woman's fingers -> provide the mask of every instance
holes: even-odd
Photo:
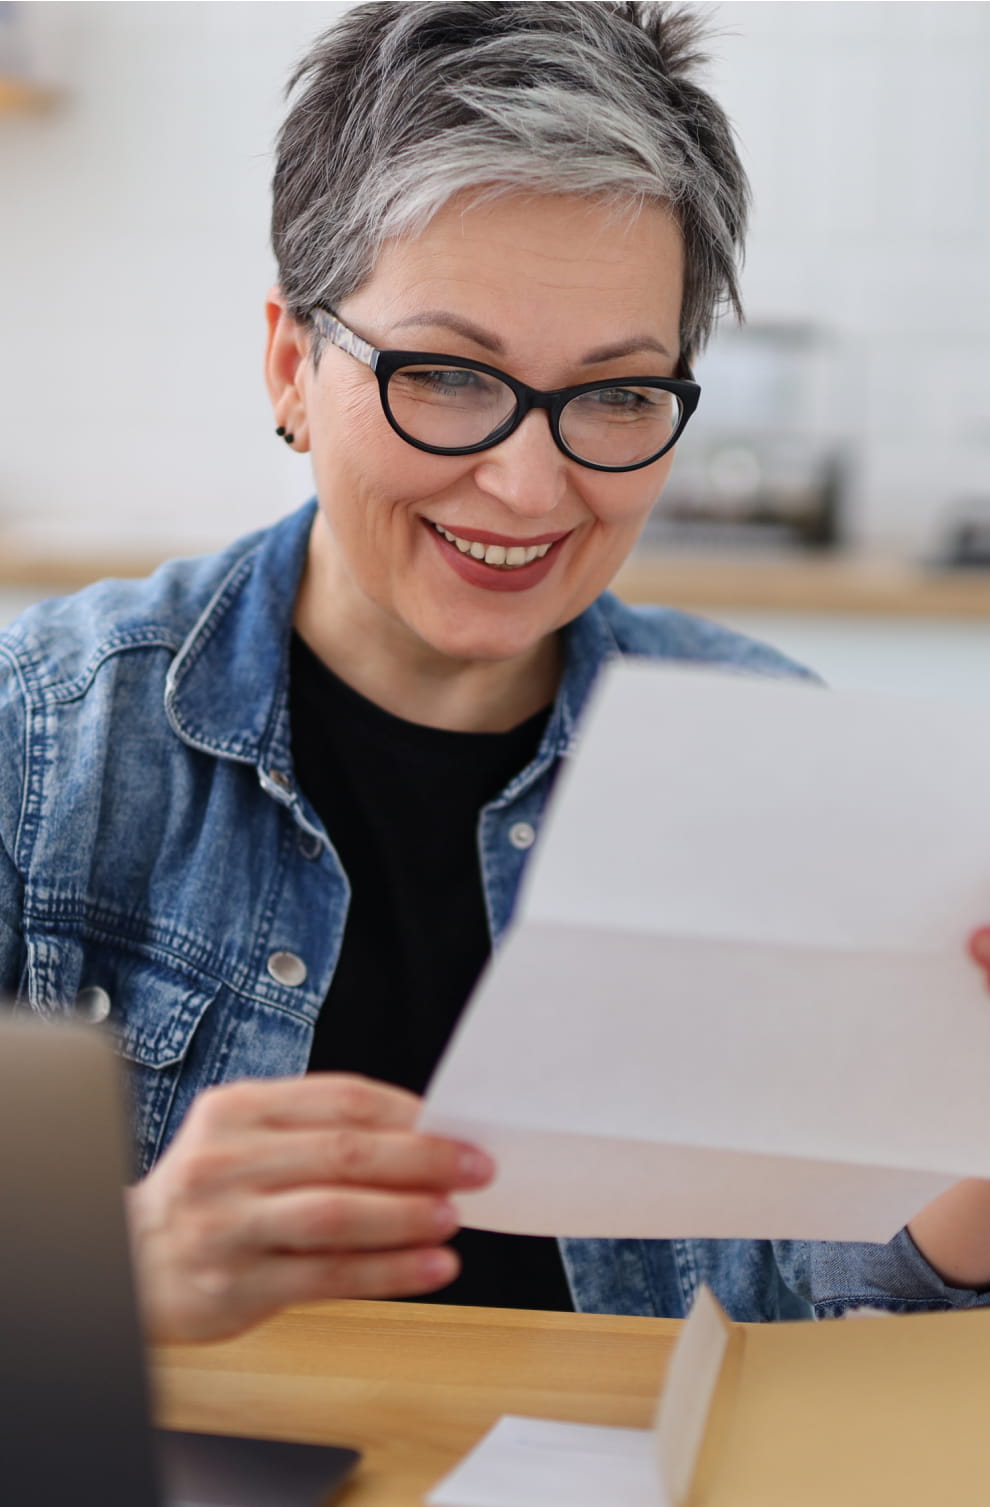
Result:
[[[370,1252],[436,1246],[448,1240],[460,1226],[456,1210],[443,1199],[420,1195],[410,1195],[343,1188],[308,1189],[258,1196],[244,1209],[237,1234],[238,1247],[250,1246],[263,1251],[298,1252]]]
[[[458,1274],[460,1262],[456,1253],[447,1247],[382,1253],[364,1255],[316,1256],[287,1256],[253,1274],[253,1282],[265,1295],[273,1309],[290,1302],[314,1301],[345,1296],[365,1299],[411,1296],[434,1291],[452,1281]]]
[[[986,970],[990,971],[990,926],[976,929],[969,937],[968,946],[968,951],[975,962]]]
[[[326,1074],[297,1079],[241,1082],[204,1092],[195,1102],[175,1144],[162,1160],[175,1170],[177,1191],[196,1200],[241,1188],[280,1189],[309,1184],[333,1184],[442,1192],[481,1186],[495,1174],[491,1159],[473,1147],[441,1137],[418,1134],[411,1128],[421,1103],[414,1095],[350,1075]]]
[[[290,1304],[344,1298],[376,1299],[409,1297],[434,1291],[450,1283],[461,1269],[458,1255],[446,1247],[363,1254],[279,1255],[239,1272],[203,1269],[192,1280],[208,1302],[201,1315],[190,1309],[187,1321],[187,1338],[220,1338],[237,1332]]]
[[[129,1219],[146,1323],[156,1339],[218,1339],[238,1332],[286,1302],[321,1297],[404,1296],[441,1287],[457,1273],[456,1257],[438,1248],[455,1233],[459,1220],[445,1196],[455,1189],[482,1186],[494,1173],[490,1159],[473,1148],[412,1130],[420,1100],[404,1091],[346,1075],[330,1074],[299,1079],[240,1082],[205,1092],[194,1104],[172,1145],[145,1179],[128,1192]]]
[[[296,1078],[270,1079],[247,1079],[204,1091],[197,1098],[188,1116],[212,1131],[237,1130],[263,1125],[280,1129],[328,1127],[341,1124],[399,1130],[412,1128],[422,1101],[408,1091],[350,1074],[316,1073]]]
[[[968,951],[970,956],[984,972],[986,986],[990,989],[990,927],[981,927],[973,931],[968,940]]]
[[[305,1185],[338,1184],[363,1187],[442,1192],[482,1186],[495,1172],[490,1158],[470,1146],[439,1137],[397,1132],[380,1132],[344,1126],[321,1130],[246,1131],[209,1150],[210,1167],[203,1176],[218,1193],[242,1184],[271,1191]]]

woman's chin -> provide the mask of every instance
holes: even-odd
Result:
[[[476,625],[458,625],[446,624],[442,626],[424,626],[418,630],[418,636],[436,653],[446,659],[459,662],[507,663],[526,658],[537,653],[541,644],[553,634],[554,630],[547,625],[527,631],[507,631],[505,627],[485,629]]]

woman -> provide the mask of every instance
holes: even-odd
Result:
[[[627,609],[606,593],[662,486],[697,394],[689,370],[722,301],[738,307],[735,275],[748,194],[724,115],[691,80],[697,23],[660,5],[562,3],[360,5],[315,46],[296,76],[297,96],[280,138],[272,219],[280,282],[269,298],[266,371],[278,436],[312,460],[318,503],[215,558],[171,563],[145,583],[108,583],[29,613],[0,640],[0,984],[42,1014],[108,1019],[131,1066],[142,1177],[128,1198],[147,1327],[156,1338],[195,1339],[234,1333],[290,1301],[337,1296],[404,1296],[442,1289],[463,1301],[682,1313],[703,1276],[739,1319],[831,1312],[863,1299],[894,1308],[974,1304],[990,1274],[988,1187],[964,1184],[887,1247],[755,1242],[550,1242],[456,1235],[450,1193],[486,1182],[495,1170],[479,1151],[414,1133],[417,1100],[490,947],[504,929],[552,781],[598,667],[617,652],[730,664],[773,675],[801,673],[772,651],[680,613]]]

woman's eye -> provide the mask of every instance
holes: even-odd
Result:
[[[477,385],[477,377],[475,373],[460,369],[439,369],[405,372],[403,375],[417,384],[425,386],[439,392],[461,393]]]
[[[641,418],[654,421],[669,412],[672,396],[663,389],[616,387],[610,387],[596,390],[584,396],[584,412],[604,417],[628,419]]]
[[[652,406],[656,401],[656,395],[651,392],[617,387],[602,389],[595,395],[601,404],[609,408],[631,410]]]
[[[461,389],[474,384],[476,380],[474,374],[464,370],[455,369],[437,371],[431,375],[434,381],[439,385],[455,390]]]

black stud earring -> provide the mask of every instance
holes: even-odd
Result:
[[[294,434],[286,430],[285,426],[279,425],[275,431],[277,436],[283,438],[286,444],[291,445],[294,440]]]
[[[284,426],[280,425],[276,428],[275,432],[278,437],[284,437],[286,431]]]
[[[292,444],[294,440],[294,433],[286,433],[284,436],[285,443],[288,445]]]

